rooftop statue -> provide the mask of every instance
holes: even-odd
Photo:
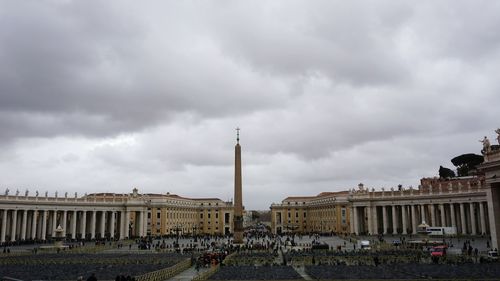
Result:
[[[25,193],[26,198],[27,197],[29,193],[29,190],[26,190]]]
[[[19,191],[17,188],[16,192],[16,196],[18,196],[20,192]]]
[[[483,150],[481,150],[481,152],[483,155],[489,152],[490,150],[490,142],[488,138],[486,137],[488,136],[484,136],[484,139],[479,141],[480,142],[482,142],[483,146]]]
[[[499,128],[494,131],[498,134],[497,139],[498,144],[500,145],[500,128]]]
[[[8,195],[10,190],[7,188],[6,187],[5,193],[6,197]]]

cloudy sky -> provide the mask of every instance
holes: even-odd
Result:
[[[232,199],[235,128],[240,126],[243,161],[244,203],[247,209],[267,209],[271,203],[293,195],[314,195],[323,191],[346,190],[361,182],[370,187],[417,186],[421,177],[435,176],[440,165],[451,167],[450,158],[463,153],[479,153],[482,145],[477,141],[486,135],[495,143],[494,129],[500,126],[500,2],[496,1],[224,1],[138,1],[0,0],[0,189],[60,192],[130,192],[134,186],[141,192],[168,192],[190,197],[216,197],[226,200]]]

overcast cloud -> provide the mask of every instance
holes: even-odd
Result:
[[[244,203],[247,209],[264,209],[288,196],[309,195],[352,188],[362,181],[368,187],[417,186],[421,177],[435,176],[440,165],[452,168],[449,159],[463,153],[480,153],[482,136],[487,135],[494,142],[494,129],[500,126],[500,31],[500,1],[490,1],[141,1],[0,0],[0,189],[60,192],[130,192],[134,186],[142,192],[168,192],[190,197],[216,197],[226,200],[232,199],[235,128],[242,127]]]

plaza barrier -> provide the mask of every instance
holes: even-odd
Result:
[[[185,259],[185,260],[173,266],[155,271],[151,272],[138,276],[135,277],[136,281],[160,281],[168,279],[174,276],[187,269],[191,266],[191,259]]]

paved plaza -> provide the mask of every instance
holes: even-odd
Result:
[[[138,240],[98,243],[93,242],[79,243],[66,243],[72,247],[64,250],[44,249],[48,244],[22,245],[5,247],[5,252],[0,253],[0,276],[24,280],[75,280],[79,277],[88,278],[93,273],[98,280],[113,280],[120,275],[138,278],[149,272],[153,272],[168,268],[189,258],[191,264],[166,280],[190,280],[209,271],[221,262],[225,265],[205,277],[214,280],[264,280],[321,279],[376,279],[376,277],[388,279],[419,279],[431,276],[442,278],[447,274],[454,278],[475,276],[478,272],[495,279],[496,273],[500,274],[500,262],[482,264],[478,258],[470,257],[463,259],[457,258],[432,262],[429,253],[407,248],[404,244],[397,246],[392,242],[399,241],[409,241],[416,238],[411,236],[347,236],[291,235],[274,238],[266,237],[245,239],[245,248],[239,249],[234,248],[231,239],[211,237],[194,239],[186,237],[154,239],[145,243]],[[489,238],[484,237],[444,238],[450,249],[460,249],[455,251],[456,257],[462,257],[461,250],[464,244],[478,250],[480,256],[486,255]],[[212,254],[222,249],[230,254],[226,260],[214,258]],[[361,241],[370,241],[371,250],[365,251],[359,249]],[[328,250],[323,246],[323,250],[311,250],[311,245],[325,245],[326,243]],[[399,263],[397,271],[390,264]],[[203,257],[212,257],[203,263]]]

